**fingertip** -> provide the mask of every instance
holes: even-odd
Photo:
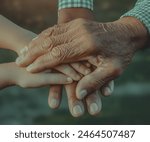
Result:
[[[85,110],[83,102],[77,99],[75,91],[76,86],[76,82],[73,83],[69,85],[65,85],[66,93],[67,93],[68,103],[69,108],[70,112],[73,117],[79,117],[83,115]]]
[[[26,46],[20,50],[20,54],[25,56],[25,55],[28,51],[28,47]]]
[[[69,84],[73,82],[73,79],[69,77],[67,77],[67,83],[69,83]]]
[[[101,108],[99,107],[97,103],[92,103],[91,105],[90,103],[89,113],[92,115],[96,115],[100,112]]]
[[[18,57],[17,57],[15,62],[16,64],[17,65],[21,67],[23,67],[27,66],[27,64],[25,60],[26,60],[26,57],[24,56],[20,56]]]
[[[37,36],[31,40],[34,41],[38,39],[39,37],[40,36]]]
[[[103,92],[102,92],[104,96],[111,96],[112,92],[112,91],[109,87],[105,87],[103,90]]]
[[[114,90],[114,80],[112,80],[108,85],[112,93]]]
[[[48,103],[50,107],[50,108],[55,109],[59,107],[59,100],[58,100],[54,98],[50,99]]]
[[[30,64],[32,65],[27,66],[26,70],[29,72],[33,72],[34,68],[34,64]]]
[[[17,57],[16,61],[15,62],[16,64],[20,66],[21,65],[21,61],[22,61],[21,57]]]
[[[53,109],[57,109],[60,105],[61,99],[61,93],[62,89],[61,91],[62,87],[58,85],[59,86],[51,86],[48,98],[48,103],[49,107]]]
[[[26,67],[26,71],[30,72],[31,73],[36,73],[41,72],[46,70],[46,68],[39,66],[37,65],[39,64],[33,63],[31,64],[30,65]]]
[[[101,99],[98,93],[97,94],[98,90],[97,92],[90,94],[86,99],[88,111],[90,115],[95,115],[99,114],[102,108],[102,104]]]
[[[81,78],[82,77],[78,74],[73,77],[73,78],[75,81],[79,81]]]
[[[84,113],[84,107],[80,104],[75,105],[72,109],[72,113],[73,117],[79,117],[83,115]]]

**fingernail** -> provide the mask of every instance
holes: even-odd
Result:
[[[89,69],[88,68],[85,72],[86,75],[90,73],[92,71]]]
[[[92,103],[90,106],[90,113],[93,114],[97,113],[99,109],[98,110],[98,105],[96,103]]]
[[[24,53],[25,55],[28,50],[28,47],[26,45],[24,48],[20,50],[20,53],[24,55]]]
[[[28,71],[29,72],[33,69],[34,65],[32,64],[30,65],[25,69]]]
[[[114,81],[112,81],[109,83],[109,87],[111,91],[112,93],[114,89]]]
[[[50,100],[50,106],[53,108],[57,107],[59,105],[59,101],[58,100],[53,98],[53,99]]]
[[[16,60],[16,64],[18,64],[19,65],[22,61],[22,57],[18,57]]]
[[[112,92],[110,88],[108,87],[107,86],[104,90],[104,95],[106,96],[110,96]]]
[[[36,40],[38,37],[38,36],[34,38],[33,37],[32,41]]]
[[[83,90],[79,92],[81,93],[79,94],[81,99],[85,97],[88,93],[87,90]]]
[[[72,83],[73,82],[72,78],[68,77],[67,80],[68,83]]]
[[[75,116],[79,116],[79,115],[83,114],[83,113],[82,109],[80,105],[77,105],[73,107],[73,113]]]

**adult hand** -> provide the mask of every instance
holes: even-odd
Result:
[[[100,23],[87,20],[83,19],[78,19],[70,22],[63,25],[58,25],[45,31],[33,42],[26,48],[22,51],[23,55],[17,59],[17,64],[24,66],[30,64],[26,70],[33,72],[38,72],[51,67],[55,66],[59,64],[86,60],[95,65],[96,63],[97,69],[89,75],[83,78],[79,83],[76,90],[77,98],[81,99],[88,94],[92,92],[96,89],[100,88],[107,82],[119,76],[130,62],[136,50],[143,47],[148,39],[147,31],[140,21],[134,18],[130,17],[126,17],[121,19],[114,22],[108,23]],[[47,54],[47,49],[49,51]]]
[[[89,114],[94,115],[98,114],[100,111],[102,107],[102,104],[101,99],[99,93],[99,91],[96,91],[90,95],[85,99],[81,100],[78,100],[76,96],[76,90],[77,82],[72,83],[67,85],[65,85],[65,88],[68,100],[68,104],[70,112],[74,117],[78,117],[84,114],[85,108],[86,107],[89,113]],[[63,24],[61,23],[65,23],[80,17],[89,19],[93,19],[93,14],[90,10],[82,8],[66,8],[68,9],[63,9],[59,11],[58,15],[58,23]],[[62,85],[56,85],[51,87],[49,95],[49,106],[52,108],[59,108],[54,104],[61,104],[57,102],[60,102],[62,94],[61,89],[62,91]],[[71,64],[74,69],[84,76],[87,75],[84,70],[85,67],[79,62],[75,63],[73,63]],[[106,95],[111,95],[112,91],[113,93],[113,86],[114,88],[113,80],[112,82],[103,87],[103,94]],[[89,64],[86,66],[90,68]]]

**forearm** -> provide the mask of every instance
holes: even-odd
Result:
[[[29,43],[36,35],[33,33],[29,31],[24,29],[13,23],[12,22],[1,15],[0,16],[0,32],[1,30],[0,35],[0,48],[3,48],[12,50],[18,53],[19,53],[21,47],[22,48],[27,44],[25,43]]]

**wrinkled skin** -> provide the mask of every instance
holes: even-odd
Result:
[[[64,85],[66,92],[68,100],[68,103],[69,109],[71,113],[74,117],[78,117],[84,114],[85,110],[87,109],[90,115],[95,115],[99,113],[101,111],[102,105],[101,99],[99,94],[101,93],[98,91],[96,91],[88,96],[87,98],[80,100],[77,99],[76,94],[76,90],[77,82],[72,83],[67,85]],[[83,17],[87,19],[93,19],[93,14],[90,10],[82,8],[72,8],[68,9],[63,9],[59,11],[58,22],[60,24],[68,22],[75,19],[79,17]],[[59,105],[54,105],[56,104],[60,104],[62,95],[62,85],[54,85],[56,86],[51,86],[49,96],[49,106],[52,108],[58,108]],[[106,84],[101,90],[102,90],[102,94],[106,96],[111,95],[111,94],[113,91],[114,85],[113,81],[111,82]],[[75,63],[72,63],[71,66],[83,76],[84,76],[90,73],[86,73],[84,68],[86,68],[79,62]],[[86,63],[86,66],[90,68],[91,68],[91,65]],[[53,103],[53,102],[57,102],[58,103]],[[56,101],[53,101],[54,100]]]
[[[77,81],[81,79],[81,77],[90,73],[90,69],[91,65],[87,61],[85,62],[80,62],[68,64],[62,64],[54,67],[54,68],[46,70],[43,72],[38,73],[34,74],[27,72],[25,68],[21,68],[17,66],[13,63],[9,63],[1,65],[1,74],[0,89],[7,87],[7,86],[18,85],[24,88],[39,87],[44,86],[51,83],[51,87],[49,95],[49,103],[52,108],[57,108],[61,102],[61,98],[62,84],[72,83],[74,79],[74,81]],[[2,48],[11,50],[15,52],[20,56],[21,53],[19,52],[21,48],[28,44],[31,40],[36,37],[36,34],[35,34],[16,25],[1,15],[0,16],[0,23],[1,35],[0,37],[1,43],[0,43]],[[67,94],[69,100],[68,100],[70,111],[73,115],[73,116],[77,117],[83,114],[84,113],[84,109],[83,102],[77,99],[75,93],[76,83],[73,83],[73,84],[66,86]],[[86,102],[87,100],[87,107],[89,111],[90,114],[94,115],[98,113],[100,111],[101,107],[101,101],[96,92],[92,97],[87,97]],[[104,95],[109,95],[112,93],[113,89],[113,82],[110,82],[110,83],[104,86],[102,90]],[[83,15],[89,16],[87,13],[87,9],[82,10],[78,11],[81,17],[81,11],[83,12],[84,11]],[[94,104],[95,111],[92,111],[94,110],[89,108],[91,104]],[[83,111],[78,111],[78,110],[80,104]],[[67,76],[71,77],[69,83],[67,80]],[[66,19],[71,21],[74,16],[70,19],[70,16]],[[61,18],[61,21],[59,18],[59,22],[66,22]],[[98,107],[98,109],[95,107],[95,103],[97,103]],[[11,71],[10,73],[10,69],[11,67]],[[111,88],[111,91],[107,91],[110,90]],[[74,7],[73,10],[75,10]],[[8,30],[5,29],[10,29]],[[75,110],[74,108],[75,105]],[[69,14],[70,15],[70,11]]]
[[[30,43],[29,46],[22,51],[22,56],[17,60],[17,64],[24,66],[28,66],[27,70],[31,72],[37,72],[42,71],[48,68],[64,63],[69,63],[77,61],[87,61],[96,66],[97,68],[90,74],[86,76],[81,79],[77,86],[76,92],[77,98],[82,99],[87,95],[91,93],[96,89],[100,88],[107,82],[121,75],[124,70],[131,61],[134,55],[137,50],[144,47],[147,41],[148,37],[147,31],[141,22],[136,19],[132,17],[126,17],[114,22],[106,23],[100,23],[87,20],[83,19],[78,19],[70,22],[66,24],[60,25],[55,26],[46,30],[39,35],[37,39]],[[49,51],[47,54],[47,50]]]

